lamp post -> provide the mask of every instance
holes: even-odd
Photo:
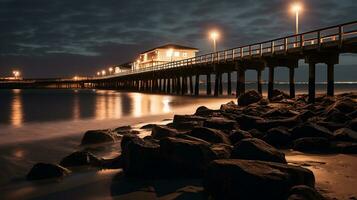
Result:
[[[218,39],[219,35],[217,31],[211,31],[210,34],[210,38],[212,39],[213,43],[213,52],[216,52],[217,51],[217,47],[216,40]]]
[[[101,71],[102,76],[105,76],[106,75],[106,71],[104,70]]]
[[[97,76],[100,76],[101,72],[98,71],[97,74]]]
[[[111,67],[107,70],[109,70],[109,75],[112,74],[113,70],[113,68]]]
[[[15,70],[11,73],[13,73],[15,79],[18,79],[20,75],[20,72],[16,70]]]

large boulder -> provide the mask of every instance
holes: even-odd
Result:
[[[127,137],[125,142],[122,145],[122,150],[123,168],[124,172],[127,176],[144,177],[151,177],[161,173],[160,170],[163,164],[160,154],[160,145],[149,140],[144,140],[140,138],[136,137]]]
[[[225,104],[222,104],[220,108],[221,111],[230,113],[234,112],[233,113],[237,112],[239,108],[237,104],[236,104],[232,101],[229,102]]]
[[[210,109],[204,106],[199,106],[201,107],[198,107],[194,115],[199,116],[205,117],[209,117],[216,114],[217,113],[219,113],[219,111]]]
[[[255,138],[250,138],[248,139],[244,139],[239,142],[235,144],[232,153],[231,158],[235,159],[256,160],[275,162],[282,163],[286,163],[286,161],[284,153],[280,152],[276,149],[262,140]]]
[[[317,192],[314,188],[304,185],[300,185],[292,187],[289,193],[289,196],[287,200],[325,200],[325,198]]]
[[[262,121],[265,121],[264,118],[256,116],[251,115],[241,114],[236,117],[236,121],[238,122],[240,128],[244,130],[249,130],[257,127],[257,124]]]
[[[357,142],[353,142],[337,141],[339,142],[334,142],[330,145],[332,145],[332,149],[337,153],[348,154],[357,154]]]
[[[240,130],[242,129],[238,129],[234,130],[230,133],[229,138],[231,142],[231,144],[235,144],[243,139],[250,138],[252,138],[252,136],[248,131]]]
[[[250,160],[226,159],[222,160],[215,160],[210,164],[204,177],[203,184],[206,191],[214,199],[220,199],[231,200],[242,199],[257,200],[268,199],[281,200],[286,198],[291,187],[298,185],[306,185],[314,188],[315,181],[313,173],[309,170],[301,167],[294,166],[278,163]]]
[[[192,130],[189,134],[189,135],[194,137],[199,138],[208,142],[213,143],[221,143],[230,144],[230,141],[227,135],[223,132],[219,130],[215,129],[202,127],[203,128],[196,128]]]
[[[263,137],[263,140],[269,144],[277,148],[283,148],[290,147],[292,141],[291,136],[291,135],[286,128],[282,127],[276,127],[278,128],[273,128],[268,130],[267,134]]]
[[[60,165],[66,167],[72,167],[88,165],[89,166],[100,166],[102,162],[102,160],[91,153],[86,151],[77,151],[67,156],[61,160]]]
[[[250,105],[250,104],[259,102],[262,98],[262,95],[256,91],[255,90],[251,90],[243,94],[238,97],[238,105],[241,106],[245,106]]]
[[[329,110],[336,109],[344,113],[350,113],[356,110],[357,108],[357,102],[352,99],[348,97],[346,97],[337,101],[333,104],[326,110]]]
[[[329,112],[324,120],[324,121],[328,122],[332,122],[337,123],[344,124],[349,121],[353,119],[347,115],[348,114],[343,113],[340,111],[336,109],[332,110],[334,111]]]
[[[167,164],[165,168],[166,171],[173,176],[188,177],[200,177],[211,161],[217,158],[216,153],[205,143],[189,140],[178,138],[174,138],[168,137],[160,141],[160,151]],[[148,167],[145,168],[148,169]]]
[[[348,128],[349,126],[352,130],[357,131],[357,118],[353,119],[348,125]]]
[[[203,125],[206,127],[211,128],[222,130],[227,130],[229,131],[235,129],[236,125],[236,121],[227,119],[222,117],[212,117],[205,121]]]
[[[295,139],[307,137],[320,137],[331,138],[333,137],[333,133],[331,132],[326,128],[313,123],[305,123],[292,129],[291,134],[292,138]]]
[[[59,165],[46,163],[38,163],[36,164],[35,164],[27,175],[27,177],[26,175],[27,180],[38,180],[54,178],[60,178],[65,176],[69,174],[70,172],[71,171]]]
[[[327,138],[321,137],[304,137],[306,138],[301,138],[294,141],[293,144],[293,149],[298,151],[305,152],[327,152],[329,151],[331,146],[329,141]]]
[[[293,117],[285,118],[281,119],[277,119],[261,120],[256,122],[255,128],[260,130],[262,131],[266,131],[272,128],[274,128],[280,126],[288,128],[292,128],[301,124],[302,122],[302,121],[299,116],[295,116]]]
[[[233,146],[223,143],[217,143],[219,144],[214,144],[210,147],[216,155],[217,159],[229,159],[231,157],[231,153],[233,149]]]
[[[275,88],[272,92],[271,102],[272,101],[281,101],[281,100],[289,98],[289,95],[286,93],[280,90],[276,89]]]
[[[357,132],[351,129],[347,128],[343,128],[336,130],[334,133],[335,138],[336,140],[349,141],[353,141],[357,142]]]
[[[151,136],[155,139],[159,139],[159,140],[166,137],[174,137],[181,133],[178,130],[161,125],[156,125],[152,128],[152,132]]]
[[[117,134],[109,130],[88,130],[84,135],[81,142],[81,145],[87,145],[105,143],[114,142],[120,139],[121,137]]]
[[[192,129],[196,127],[202,127],[204,122],[207,118],[202,117],[193,115],[175,115],[173,121],[173,127],[175,127],[177,129]]]

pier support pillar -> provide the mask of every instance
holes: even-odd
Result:
[[[273,95],[274,85],[274,67],[270,66],[272,67],[269,67],[269,73],[268,88],[268,99],[271,99]]]
[[[219,95],[222,95],[223,93],[223,84],[222,77],[222,73],[219,73]]]
[[[262,85],[261,72],[262,74],[261,70],[257,70],[257,88],[259,93],[262,94]]]
[[[207,95],[211,95],[212,90],[211,87],[211,74],[207,74],[206,77],[207,77],[206,80],[207,84],[206,82],[207,86],[206,87],[207,93]]]
[[[228,72],[227,75],[227,85],[228,83],[227,88],[227,95],[231,95],[232,94],[231,81],[231,72]]]
[[[316,64],[314,63],[309,63],[309,75],[308,88],[309,86],[308,91],[308,102],[310,103],[314,103],[315,101],[315,72]]]
[[[328,65],[327,74],[327,95],[330,96],[334,96],[334,64],[330,63],[326,64]]]
[[[237,70],[237,96],[238,96],[245,93],[245,69],[241,68]]]
[[[220,80],[219,82],[220,77],[219,79],[220,76],[218,72],[215,74],[215,85],[214,92],[214,96],[218,96],[219,90],[219,84]]]
[[[290,94],[290,98],[295,98],[295,74],[294,76],[295,72],[295,68],[294,67],[290,67],[289,70],[289,82]]]
[[[189,78],[190,92],[191,95],[194,94],[193,87],[192,77],[190,74]]]
[[[199,94],[199,75],[198,73],[195,77],[195,95],[198,96]]]
[[[180,93],[182,89],[181,82],[181,77],[177,77],[177,94],[181,94]]]

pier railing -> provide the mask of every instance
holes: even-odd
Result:
[[[328,44],[332,44],[341,47],[346,40],[357,38],[357,21],[347,23],[306,32],[275,39],[253,44],[238,47],[202,55],[187,59],[170,62],[154,66],[138,69],[134,69],[116,74],[98,77],[94,77],[93,79],[105,79],[147,72],[159,71],[162,70],[199,64],[205,64],[225,62],[253,57],[261,57],[274,54],[287,54],[285,53],[300,51],[305,49],[321,48]]]

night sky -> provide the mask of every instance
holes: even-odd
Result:
[[[211,43],[208,39],[207,32],[214,28],[220,30],[222,37],[218,42],[218,49],[229,48],[293,34],[296,20],[288,8],[293,1],[287,0],[152,0],[52,0],[0,0],[0,76],[10,75],[13,69],[20,69],[25,77],[70,77],[76,75],[92,75],[100,69],[108,65],[124,63],[133,59],[139,53],[149,48],[168,43],[176,43],[200,48],[200,54],[206,53],[211,50]],[[357,20],[357,0],[306,0],[302,1],[304,5],[304,10],[301,17],[301,30],[305,31],[346,22]],[[350,73],[357,74],[357,57],[353,55],[343,55],[341,59],[341,67],[337,69],[336,79],[357,80],[356,76]],[[303,67],[297,74],[298,78],[306,75]]]

